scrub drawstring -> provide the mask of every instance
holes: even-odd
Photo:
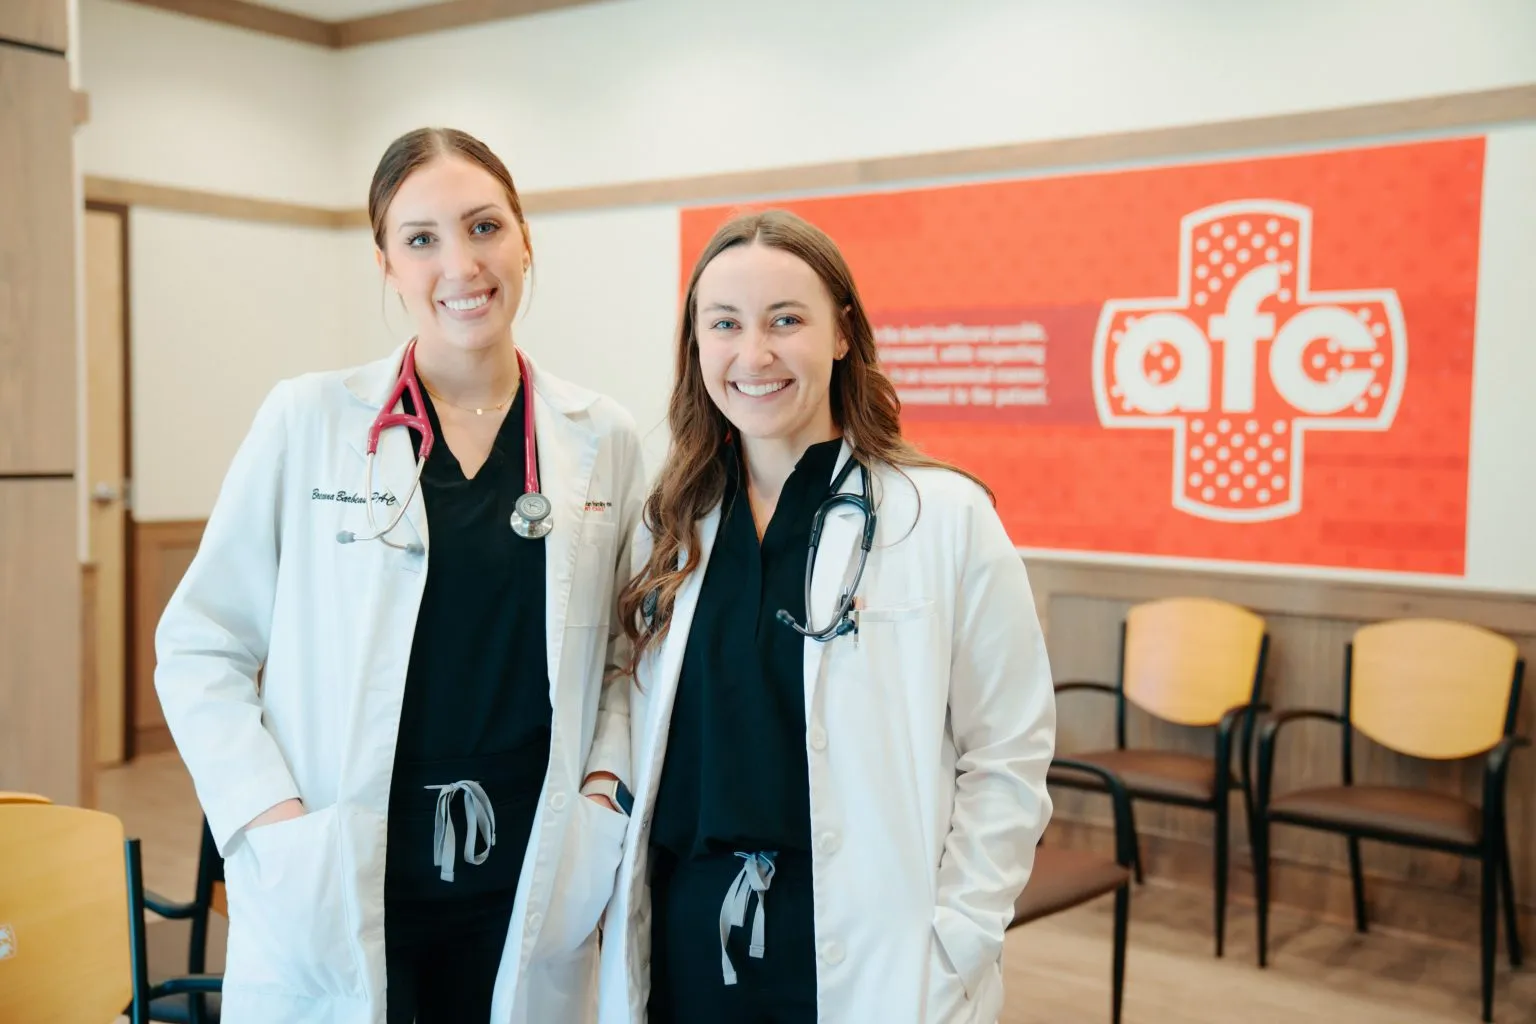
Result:
[[[775,871],[775,853],[738,853],[734,854],[746,862],[729,888],[721,908],[720,929],[724,985],[735,985],[738,978],[725,947],[730,929],[744,924],[747,905],[752,892],[758,893],[757,906],[754,916],[749,956],[763,959],[765,947],[765,896]]]
[[[454,881],[454,870],[456,835],[450,812],[453,794],[463,791],[467,831],[464,848],[464,859],[466,863],[478,865],[484,863],[495,840],[495,821],[494,810],[482,787],[477,782],[465,780],[450,784],[423,788],[438,791],[434,829],[434,866],[440,867],[442,880],[450,882]],[[485,846],[477,855],[472,851],[477,831],[485,842]]]

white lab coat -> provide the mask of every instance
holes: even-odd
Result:
[[[222,1016],[226,1024],[383,1024],[385,1018],[384,881],[387,808],[407,665],[432,545],[419,491],[390,539],[418,550],[401,551],[377,541],[338,544],[338,531],[370,532],[362,503],[367,432],[395,383],[403,349],[352,371],[314,373],[279,383],[265,399],[227,474],[198,551],[158,624],[156,683],[166,718],[225,861],[230,916]],[[499,1024],[589,1022],[595,1010],[596,926],[611,893],[627,818],[578,795],[585,771],[606,769],[627,780],[629,737],[622,686],[602,690],[606,662],[618,656],[611,609],[643,498],[643,466],[632,419],[613,402],[533,367],[533,396],[541,489],[552,503],[553,529],[546,539],[547,656],[553,711],[550,761],[526,854],[495,990],[493,1020]],[[374,491],[385,501],[403,499],[411,490],[416,461],[406,428],[385,430],[375,459]],[[247,831],[241,827],[266,808],[292,797],[302,798],[307,815]],[[395,508],[376,506],[381,527]],[[523,854],[497,845],[491,857]]]
[[[943,469],[895,469],[880,464],[872,473],[879,524],[862,582],[858,633],[824,643],[806,639],[804,662],[819,1020],[889,1024],[977,1024],[996,1021],[1003,999],[1000,956],[1014,901],[1032,872],[1035,848],[1052,812],[1045,779],[1055,740],[1055,706],[1048,660],[1024,567],[984,492],[962,476]],[[650,991],[649,832],[682,658],[719,521],[718,507],[700,522],[701,564],[680,590],[666,639],[645,653],[630,692],[635,803],[602,950],[600,1024],[640,1024]],[[827,515],[815,567],[811,607],[817,628],[829,622],[864,523],[858,511],[841,504]],[[634,547],[633,572],[647,559],[651,541],[641,526]],[[767,897],[766,945],[773,956],[773,897]],[[842,489],[859,491],[860,471],[853,471]]]

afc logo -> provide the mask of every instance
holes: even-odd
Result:
[[[1178,294],[1172,298],[1119,299],[1106,302],[1099,316],[1093,348],[1093,390],[1099,421],[1106,428],[1171,430],[1175,448],[1172,504],[1185,513],[1215,521],[1255,522],[1292,516],[1302,508],[1303,440],[1310,430],[1389,430],[1401,398],[1407,367],[1406,332],[1397,293],[1388,287],[1314,293],[1310,287],[1312,210],[1299,204],[1270,200],[1245,200],[1209,206],[1181,219]]]

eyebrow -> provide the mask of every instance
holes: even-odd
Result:
[[[481,205],[468,211],[461,215],[461,220],[468,220],[480,214],[497,208],[495,203]],[[436,221],[419,221],[402,222],[400,229],[435,226]]]
[[[768,306],[766,311],[771,312],[786,308],[809,309],[806,304],[797,300],[780,300]],[[715,302],[704,307],[704,312],[712,312],[717,311],[729,313],[740,313],[738,308],[725,303]]]

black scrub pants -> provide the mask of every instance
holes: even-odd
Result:
[[[490,1021],[492,996],[511,917],[515,891],[422,899],[391,898],[385,902],[385,930],[388,1024],[485,1024]]]
[[[657,867],[652,882],[652,948],[650,1024],[815,1024],[817,1017],[815,941],[811,859],[807,853],[780,852],[767,894],[763,958],[751,958],[749,952],[754,914],[760,912],[756,893],[750,897],[742,926],[731,929],[726,948],[738,978],[735,985],[724,984],[719,927],[721,906],[744,861],[729,853],[678,862],[663,850],[652,848]]]

